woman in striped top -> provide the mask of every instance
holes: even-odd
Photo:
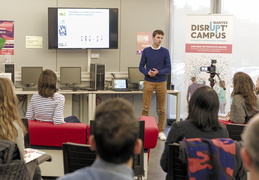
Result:
[[[56,87],[57,81],[57,77],[55,73],[51,70],[48,69],[44,70],[40,76],[38,83],[38,92],[33,95],[30,101],[30,103],[27,109],[26,116],[29,120],[36,120],[41,121],[52,122],[56,125],[58,125],[67,122],[81,122],[74,116],[70,116],[64,119],[63,112],[64,111],[65,97],[61,94],[57,93],[57,89]]]

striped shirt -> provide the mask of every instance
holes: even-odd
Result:
[[[65,101],[65,97],[62,95],[58,93],[55,93],[53,98],[49,97],[47,98],[40,96],[38,92],[31,97],[30,103],[27,109],[26,116],[27,119],[32,120],[44,121],[48,122],[52,122],[56,125],[64,123],[64,118],[63,114]]]

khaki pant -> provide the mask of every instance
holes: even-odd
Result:
[[[150,107],[150,103],[153,93],[154,89],[156,92],[156,96],[158,104],[158,109],[157,113],[159,118],[158,123],[158,128],[159,132],[164,132],[164,127],[166,115],[165,111],[166,99],[167,90],[166,87],[166,81],[164,82],[154,82],[144,81],[143,98],[143,104],[142,115],[144,116],[148,116]]]

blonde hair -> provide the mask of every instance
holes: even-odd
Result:
[[[15,139],[18,135],[18,133],[13,123],[15,120],[23,130],[24,134],[26,134],[26,129],[24,125],[19,116],[18,110],[17,107],[18,100],[16,95],[14,92],[13,83],[7,78],[0,78],[0,128],[0,139],[15,141]]]

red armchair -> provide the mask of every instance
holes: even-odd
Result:
[[[71,142],[85,144],[88,142],[87,134],[88,130],[88,125],[87,125],[83,123],[64,123],[60,125],[55,125],[51,122],[45,122],[33,120],[28,120],[29,133],[30,137],[30,145],[35,146],[45,146],[62,147],[62,144],[67,142]]]
[[[155,148],[157,143],[158,135],[158,129],[156,121],[154,117],[150,116],[142,116],[138,119],[144,121],[145,121],[145,125],[144,140],[144,149],[146,149]]]

